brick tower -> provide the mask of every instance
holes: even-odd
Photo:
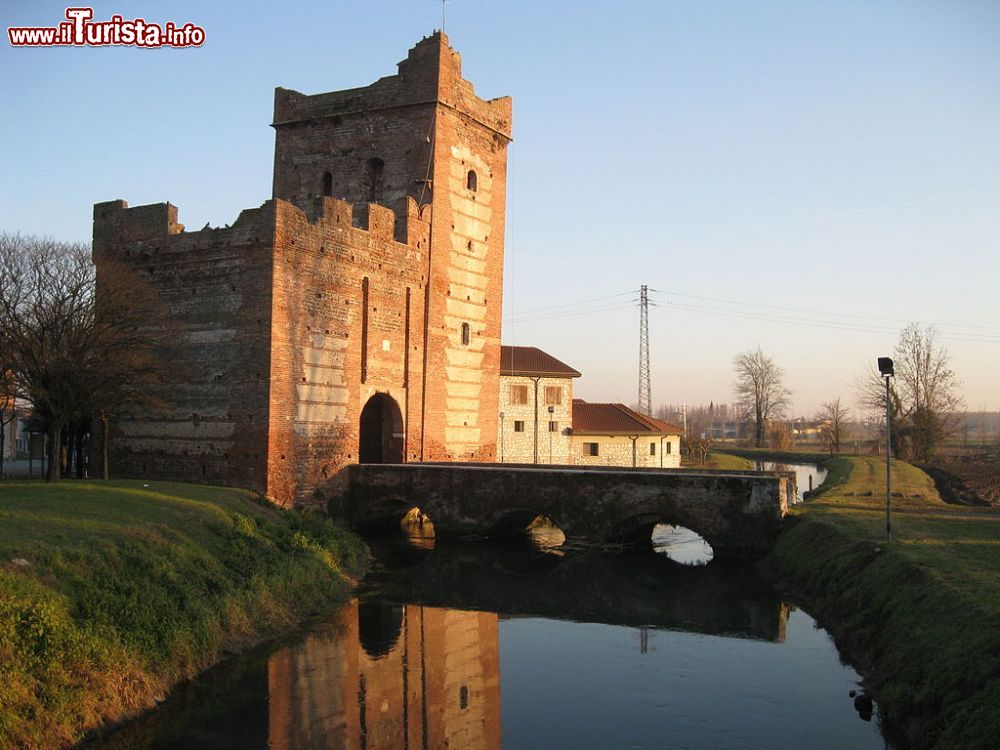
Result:
[[[310,96],[278,88],[273,123],[276,133],[273,197],[258,208],[243,211],[232,226],[186,231],[174,206],[166,203],[130,208],[123,199],[94,205],[94,248],[100,294],[104,267],[125,265],[156,290],[169,312],[175,374],[161,389],[157,410],[118,415],[112,432],[112,463],[115,474],[213,482],[253,488],[281,503],[308,502],[315,488],[347,463],[428,460],[493,460],[497,434],[506,160],[511,114],[511,99],[481,100],[461,75],[460,58],[440,32],[417,43],[395,74],[364,88]]]
[[[273,127],[276,131],[273,198],[289,201],[309,213],[325,195],[355,204],[354,216],[363,217],[374,202],[404,215],[408,200],[415,201],[421,218],[429,221],[430,243],[422,260],[424,282],[418,303],[423,306],[423,330],[413,343],[422,366],[419,410],[410,410],[406,426],[407,460],[493,460],[495,455],[504,241],[507,146],[511,139],[511,98],[484,100],[476,96],[472,84],[462,78],[460,55],[450,47],[446,36],[438,31],[417,44],[399,65],[397,75],[382,78],[368,87],[309,96],[281,88],[276,90]],[[396,224],[397,240],[404,242],[402,222]]]

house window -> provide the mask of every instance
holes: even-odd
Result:
[[[655,456],[656,454],[656,444],[654,443],[650,443],[649,448],[650,448],[649,452],[651,456]]]
[[[586,442],[582,444],[582,454],[585,456],[598,456],[599,452],[598,443],[588,443]]]
[[[667,454],[671,454],[672,452],[672,443],[669,439],[665,444],[665,448],[664,453]]]
[[[528,389],[527,385],[511,385],[510,390],[510,403],[516,405],[524,405],[528,404]]]
[[[562,402],[562,395],[563,389],[559,386],[545,386],[544,397],[546,405],[560,405]]]
[[[514,420],[514,432],[524,432],[525,428],[525,422],[522,420]]]
[[[467,174],[467,189],[471,191],[476,192],[478,183],[477,176],[473,170],[469,170]]]
[[[461,343],[464,345],[469,345],[471,336],[470,331],[470,325],[467,323],[462,323],[461,332]]]
[[[559,423],[556,421],[548,421],[548,428],[549,432],[558,432],[559,426],[558,428]]]
[[[324,197],[325,196],[332,196],[333,192],[333,180],[331,172],[325,172],[323,176],[322,187]]]

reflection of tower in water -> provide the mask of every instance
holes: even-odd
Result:
[[[498,618],[494,613],[460,611],[408,605],[355,601],[345,606],[329,630],[310,635],[297,645],[273,654],[268,665],[269,719],[269,747],[273,750],[314,749],[345,750],[386,748],[500,748],[500,716]]]

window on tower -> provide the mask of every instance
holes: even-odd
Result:
[[[379,203],[383,200],[384,177],[384,161],[379,158],[375,157],[368,160],[366,164],[364,186],[364,198],[367,203]]]
[[[467,174],[467,189],[474,192],[478,189],[477,182],[478,184],[477,176],[474,170],[469,170]]]
[[[333,180],[331,172],[325,172],[322,181],[322,194],[325,196],[332,196],[333,192]]]

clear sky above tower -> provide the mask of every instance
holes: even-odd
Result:
[[[639,316],[631,292],[644,283],[657,290],[650,318],[653,403],[730,402],[733,355],[758,345],[785,369],[797,414],[811,414],[820,402],[840,395],[853,402],[853,380],[879,355],[890,353],[900,330],[909,321],[936,322],[965,388],[969,409],[1000,409],[1000,6],[991,0],[850,2],[479,2],[455,0],[446,4],[446,31],[480,97],[514,97],[514,144],[510,147],[504,342],[538,346],[583,372],[575,391],[587,400],[636,400]],[[207,32],[203,47],[184,49],[82,48],[16,49],[0,43],[0,138],[5,150],[0,179],[0,229],[87,241],[93,203],[122,197],[132,205],[170,200],[188,228],[224,224],[270,197],[274,135],[268,126],[275,85],[312,93],[362,86],[392,72],[414,42],[441,25],[441,3],[433,0],[234,4],[129,0],[94,4],[95,19],[113,16],[198,24]],[[0,24],[48,27],[66,19],[64,2],[2,0]]]

